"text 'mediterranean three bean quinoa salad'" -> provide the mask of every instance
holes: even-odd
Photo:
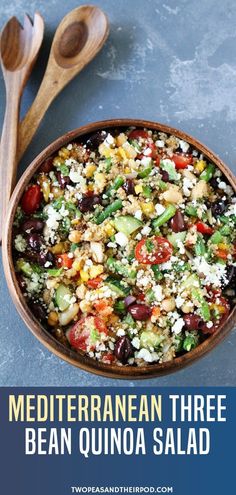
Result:
[[[130,128],[125,130],[100,131],[82,141],[72,142],[44,162],[25,191],[15,217],[13,239],[13,254],[19,284],[32,312],[49,332],[64,345],[99,361],[110,364],[140,366],[168,361],[195,348],[224,322],[235,302],[236,258],[235,224],[236,220],[236,201],[231,187],[221,172],[198,151],[175,136],[151,130]]]

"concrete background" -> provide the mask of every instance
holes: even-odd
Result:
[[[193,135],[211,148],[234,170],[236,161],[236,50],[235,46],[236,4],[233,0],[181,0],[177,1],[145,0],[103,0],[94,2],[108,14],[110,21],[110,36],[101,53],[63,92],[52,105],[21,163],[20,173],[43,148],[64,132],[89,122],[107,118],[124,117],[134,117],[160,121],[178,127]],[[29,332],[19,317],[9,296],[4,277],[1,271],[0,307],[0,386],[62,386],[89,385],[97,386],[128,385],[127,382],[100,378],[71,367],[46,350]],[[188,368],[173,375],[149,381],[130,382],[129,386],[156,385],[236,385],[236,333],[234,330],[226,340],[205,358]],[[29,82],[22,101],[22,115],[27,110],[34,98],[44,72],[52,38],[58,24],[65,14],[81,3],[75,0],[64,2],[57,0],[16,0],[0,0],[1,25],[14,14],[21,20],[25,11],[32,15],[36,9],[44,16],[46,24],[45,38],[37,64]],[[3,78],[0,76],[0,117],[3,117],[5,99]]]

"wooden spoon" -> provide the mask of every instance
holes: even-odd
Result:
[[[82,6],[75,9],[65,16],[57,28],[53,41],[45,74],[40,87],[33,104],[20,124],[18,146],[18,160],[20,159],[29,144],[46,112],[51,103],[61,90],[92,60],[102,47],[108,35],[109,29],[107,17],[97,6]]]
[[[2,228],[6,215],[6,211],[11,194],[16,181],[16,165],[18,124],[19,116],[19,109],[22,93],[34,65],[43,39],[44,27],[44,22],[39,13],[36,13],[32,24],[32,20],[26,14],[24,18],[24,26],[22,27],[16,17],[12,17],[6,24],[2,30],[0,42],[1,63],[6,89],[6,108],[1,139],[0,160],[0,202],[1,206],[0,219],[0,235],[1,237]]]

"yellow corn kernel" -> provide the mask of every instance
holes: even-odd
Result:
[[[143,189],[143,186],[140,184],[139,184],[135,186],[135,193],[137,194],[142,193]]]
[[[198,160],[195,164],[194,167],[197,172],[201,173],[206,167],[206,161],[202,160]]]
[[[94,187],[93,184],[89,184],[88,187],[88,191],[94,191]]]
[[[97,166],[96,168],[96,165],[92,164],[90,164],[86,166],[85,170],[85,174],[87,178],[91,178],[96,170]]]
[[[48,177],[44,174],[40,174],[38,180],[41,187],[41,188],[45,202],[48,202],[49,198],[50,190],[50,181]]]
[[[53,195],[54,198],[56,199],[60,197],[64,194],[63,190],[58,187],[54,187],[56,186],[52,187],[52,191],[51,191]]]
[[[115,152],[116,151],[112,149],[102,143],[99,147],[99,153],[103,156],[107,158],[108,158],[112,156],[114,156]]]
[[[218,246],[218,248],[224,250],[228,250],[229,246],[227,244],[223,243],[219,243]]]
[[[118,135],[116,139],[116,144],[118,147],[123,145],[127,140],[127,136],[123,133],[121,133],[120,135],[119,133],[119,137]]]
[[[48,320],[47,321],[50,326],[56,326],[58,322],[58,315],[55,311],[51,311],[48,316]]]
[[[81,239],[82,235],[82,233],[81,232],[77,230],[72,230],[74,231],[71,231],[68,237],[69,241],[72,243],[79,243]]]
[[[75,225],[79,224],[80,220],[79,218],[76,218],[71,220],[71,225]]]
[[[97,265],[95,265],[91,266],[90,271],[89,269],[90,278],[95,278],[101,274],[102,272],[103,274],[104,269],[103,265],[99,264]]]
[[[119,147],[118,150],[118,155],[124,160],[128,159],[127,158],[127,156],[125,150],[121,147]]]
[[[104,230],[106,234],[110,237],[116,233],[116,231],[112,223],[110,222],[109,222],[104,226]]]
[[[72,268],[76,270],[77,271],[81,270],[83,263],[84,262],[80,259],[78,258],[74,260],[72,266]]]
[[[53,161],[53,165],[55,166],[59,166],[63,164],[63,160],[58,156],[54,158]]]
[[[131,145],[127,142],[125,142],[123,146],[124,151],[125,150],[127,158],[133,159],[136,158],[137,154],[137,153],[133,146]]]
[[[59,242],[49,249],[53,254],[62,254],[68,251],[69,245],[69,243],[67,242]]]
[[[65,159],[69,158],[70,152],[67,148],[66,149],[65,147],[61,149],[58,153],[58,154],[61,158]]]
[[[80,275],[81,279],[83,282],[87,282],[88,281],[90,277],[89,278],[89,273],[86,271],[82,269],[81,271],[80,269]]]
[[[131,169],[129,167],[125,167],[124,172],[126,174],[127,174],[131,173]]]
[[[106,182],[106,178],[105,174],[98,172],[97,171],[94,175],[94,180],[97,187],[102,190],[105,186]]]
[[[141,208],[143,212],[146,216],[148,216],[154,212],[155,211],[154,204],[151,202],[148,203],[144,202],[142,203],[141,204]]]

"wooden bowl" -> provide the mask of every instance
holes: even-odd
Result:
[[[9,290],[16,308],[26,324],[34,335],[52,352],[69,363],[90,372],[107,377],[135,380],[154,377],[177,371],[203,356],[212,349],[226,336],[236,323],[236,306],[231,312],[224,324],[218,328],[216,332],[193,350],[168,362],[141,367],[121,366],[110,364],[104,364],[86,356],[82,356],[73,350],[65,347],[46,331],[29,310],[17,282],[12,257],[12,227],[16,210],[24,190],[43,161],[54,153],[60,148],[70,142],[101,129],[114,128],[125,128],[131,126],[144,127],[174,135],[188,142],[201,152],[223,172],[232,187],[236,192],[236,179],[226,165],[208,148],[192,137],[181,131],[162,124],[142,120],[124,119],[116,119],[92,123],[67,133],[52,143],[35,158],[24,173],[14,191],[10,203],[3,236],[3,259],[4,269]]]

